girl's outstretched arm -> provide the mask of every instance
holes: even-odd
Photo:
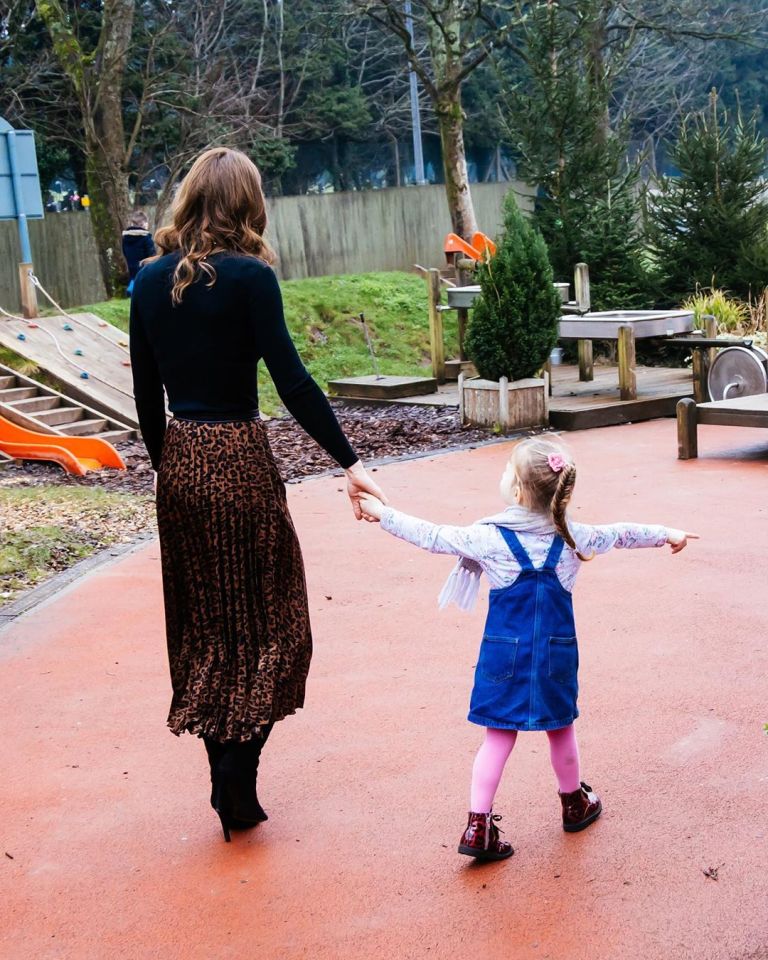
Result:
[[[631,549],[655,547],[661,547],[667,544],[671,544],[673,553],[677,553],[687,545],[688,539],[699,539],[696,535],[680,530],[657,525],[622,523],[592,526],[574,523],[569,525],[580,552],[585,555],[606,553],[612,549]]]
[[[462,527],[438,524],[409,515],[384,505],[374,497],[362,495],[360,503],[364,516],[381,521],[382,528],[391,534],[430,552],[465,557],[476,561],[483,566],[500,551],[499,538],[492,525],[476,524]]]

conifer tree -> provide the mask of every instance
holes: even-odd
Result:
[[[733,122],[713,91],[708,109],[684,119],[671,159],[680,171],[679,176],[662,178],[657,193],[649,193],[647,205],[647,226],[649,242],[657,261],[662,288],[670,299],[677,301],[701,287],[719,287],[741,297],[759,293],[768,283],[768,201],[765,197],[766,141],[758,132],[755,119],[745,120],[738,112]]]
[[[478,277],[482,295],[476,302],[470,318],[465,344],[468,355],[474,362],[481,377],[498,381],[503,375],[514,381],[531,377],[543,366],[557,341],[561,302],[553,284],[552,270],[543,238],[520,213],[512,192],[505,197],[504,214],[504,230],[499,240],[496,254],[478,267]]]
[[[518,171],[537,191],[534,219],[547,244],[557,280],[570,281],[576,262],[589,263],[593,304],[597,309],[649,306],[648,278],[643,251],[638,202],[639,165],[627,162],[625,132],[612,130],[609,115],[609,81],[586,4],[576,13],[556,2],[533,4],[518,43],[523,65],[515,83],[508,89],[505,116],[509,143],[518,160]]]

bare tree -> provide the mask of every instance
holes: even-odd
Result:
[[[502,9],[505,5],[486,0],[413,0],[414,35],[425,40],[423,49],[411,36],[401,0],[351,0],[353,9],[364,13],[401,42],[410,66],[417,74],[431,102],[440,135],[447,200],[454,232],[467,239],[476,231],[477,225],[470,190],[463,133],[464,121],[461,100],[462,83],[488,58],[494,45],[509,33],[519,21],[517,11]]]
[[[127,162],[123,116],[123,87],[135,10],[134,0],[104,0],[95,49],[88,49],[78,33],[76,16],[59,0],[37,0],[37,9],[50,34],[54,52],[62,69],[73,87],[81,113],[85,142],[86,176],[95,235],[98,243],[105,286],[111,295],[126,276],[126,268],[121,253],[121,233],[128,211]]]

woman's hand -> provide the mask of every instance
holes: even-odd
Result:
[[[364,519],[360,501],[363,494],[370,494],[384,504],[388,502],[386,497],[381,489],[370,477],[365,470],[361,461],[357,462],[345,471],[347,479],[347,490],[356,519]],[[365,519],[372,519],[370,516]]]
[[[673,555],[677,553],[686,547],[689,539],[699,539],[698,535],[680,530],[673,529],[669,529],[668,534],[667,543],[671,545]]]
[[[383,513],[384,505],[380,499],[371,495],[366,493],[361,495],[359,502],[363,515],[364,519],[373,522],[380,522]]]

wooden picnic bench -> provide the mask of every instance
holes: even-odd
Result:
[[[680,399],[677,406],[678,459],[693,459],[698,456],[697,437],[698,424],[768,428],[768,393],[725,400],[699,403],[689,398]]]

